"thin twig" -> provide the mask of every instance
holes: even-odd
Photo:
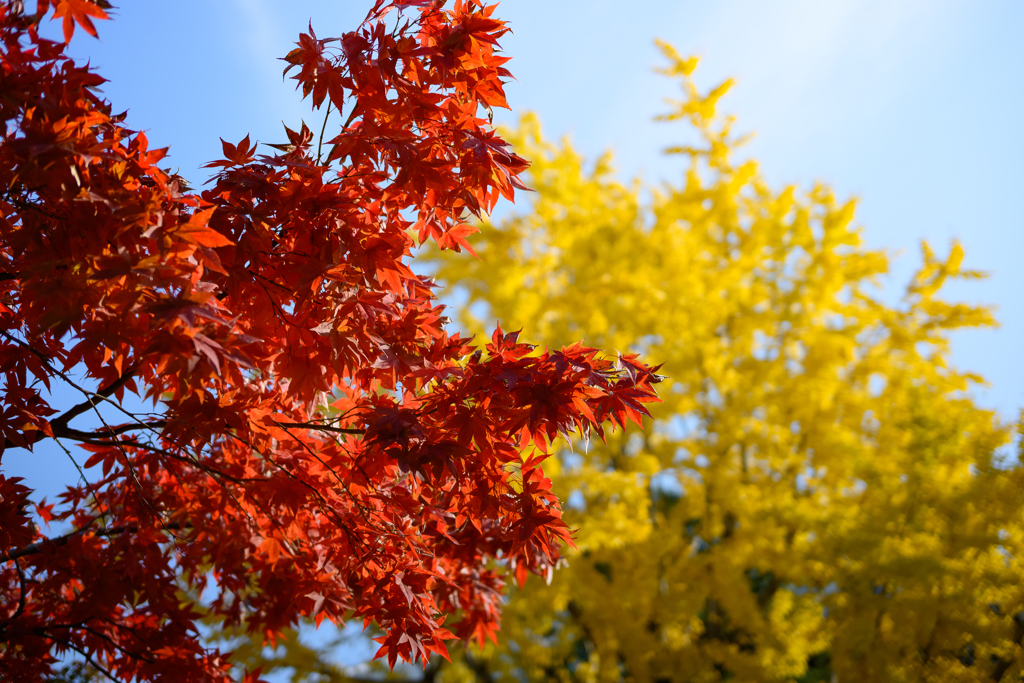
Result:
[[[45,632],[43,636],[56,643],[64,646],[80,654],[86,661],[89,664],[111,681],[117,683],[118,679],[109,671],[93,660],[85,651],[68,641],[63,641]]]
[[[133,377],[137,367],[132,366],[113,382],[109,385],[101,388],[97,390],[96,394],[105,398],[110,396],[126,385],[128,381]],[[70,420],[94,407],[94,403],[90,400],[86,400],[70,409],[60,416],[50,421],[51,425],[57,424],[67,426]]]
[[[344,434],[361,435],[365,433],[364,429],[344,428],[336,427],[332,425],[306,422],[301,423],[297,422],[279,422],[275,421],[275,425],[286,429],[291,428],[299,428],[324,431]]]
[[[317,152],[317,164],[319,165],[321,161],[321,148],[325,132],[328,119],[331,112],[332,101],[328,99],[328,105],[319,138]]]
[[[40,358],[53,375],[59,378],[85,396],[98,398],[102,402],[106,402],[112,405],[116,409],[141,425],[146,425],[138,417],[138,415],[127,410],[117,402],[100,393],[90,391],[80,386],[69,377],[66,373],[56,369],[51,363],[49,358],[29,344],[6,332],[0,331],[1,336],[28,350]],[[33,443],[45,437],[41,436],[36,438]],[[90,404],[95,408],[95,403]],[[4,447],[17,447],[15,446],[8,446]]]
[[[85,475],[81,467],[69,451],[59,439],[55,437],[54,441],[64,452],[74,465],[80,475],[81,479],[86,487],[92,495],[94,504],[99,511],[101,517],[105,517],[105,513],[101,504],[97,493],[92,484]]]
[[[0,634],[6,629],[8,625],[18,619],[24,613],[26,605],[26,581],[24,573],[19,564],[15,559],[14,566],[19,578],[19,595],[18,606],[14,613],[7,619],[0,623]]]

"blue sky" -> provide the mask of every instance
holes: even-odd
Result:
[[[1024,22],[1024,3],[1007,0],[977,2],[940,0],[718,1],[505,0],[497,12],[515,31],[503,41],[518,80],[507,87],[513,110],[537,110],[550,137],[569,135],[578,149],[591,158],[610,147],[624,177],[640,174],[648,181],[676,181],[682,172],[680,159],[663,157],[658,150],[679,140],[683,130],[652,121],[676,86],[651,71],[660,61],[652,39],[664,38],[684,53],[704,56],[697,78],[708,86],[731,76],[739,82],[721,106],[738,116],[740,131],[757,133],[748,148],[774,186],[828,181],[840,195],[860,197],[859,217],[869,244],[898,254],[890,287],[895,293],[919,261],[917,242],[926,238],[941,251],[956,237],[966,247],[966,266],[991,271],[990,280],[954,287],[956,298],[998,305],[999,330],[958,333],[954,347],[955,364],[984,374],[992,384],[978,399],[1010,419],[1024,403],[1024,268],[1019,264],[1024,245],[1024,42],[1018,38]],[[91,60],[110,81],[103,89],[118,109],[129,109],[129,125],[146,130],[153,146],[171,146],[170,162],[198,187],[208,175],[197,166],[220,155],[219,136],[235,142],[247,134],[267,143],[283,141],[281,123],[320,122],[281,76],[282,57],[311,18],[319,36],[337,35],[358,25],[370,1],[178,0],[174,2],[123,2],[115,21],[100,23],[100,42],[80,33],[73,42],[71,54]],[[23,476],[51,498],[78,475],[57,449],[40,449],[34,454],[8,452],[3,463],[6,474]]]
[[[721,106],[739,117],[739,130],[757,133],[748,148],[773,185],[827,181],[843,196],[860,197],[860,217],[869,245],[890,249],[898,258],[888,286],[895,293],[919,262],[918,241],[925,237],[941,250],[955,237],[965,244],[967,266],[991,271],[990,280],[955,286],[956,298],[997,305],[1001,329],[959,333],[955,339],[954,363],[985,375],[991,384],[978,398],[1010,419],[1024,403],[1024,364],[1018,359],[1024,338],[1024,268],[1019,266],[1024,220],[1020,206],[1024,191],[1024,44],[1016,32],[1024,23],[1024,4],[1007,0],[975,3],[940,0],[833,0],[827,3],[804,0],[695,2],[636,0],[628,4],[606,0],[504,0],[497,13],[513,27],[503,44],[517,80],[507,87],[512,109],[539,111],[549,136],[567,136],[590,158],[611,148],[623,177],[641,174],[647,181],[676,181],[681,175],[680,159],[661,156],[659,149],[679,141],[684,130],[652,121],[677,86],[651,71],[660,61],[652,39],[665,38],[683,53],[703,56],[697,79],[709,86],[731,76],[739,82]],[[78,32],[71,53],[90,60],[109,81],[103,89],[118,109],[129,109],[129,125],[145,129],[153,145],[172,147],[169,162],[198,187],[208,176],[198,166],[220,156],[219,136],[235,142],[247,134],[267,143],[283,141],[281,123],[320,122],[281,75],[282,57],[311,19],[319,36],[337,35],[361,22],[370,2],[230,0],[215,3],[180,0],[174,3],[125,2],[112,22],[100,22],[100,41]],[[47,448],[32,455],[11,452],[3,461],[6,473],[23,476],[51,498],[78,475],[62,453]],[[515,114],[499,112],[498,119],[511,123]]]
[[[624,177],[640,173],[647,181],[678,180],[681,160],[660,155],[660,148],[680,140],[682,129],[651,121],[677,86],[651,71],[660,61],[652,39],[662,37],[683,52],[704,57],[697,78],[709,86],[731,76],[739,82],[722,106],[739,117],[739,130],[757,133],[748,148],[773,185],[830,182],[841,196],[860,197],[860,219],[869,245],[890,249],[898,258],[888,286],[895,293],[919,261],[918,243],[923,237],[942,250],[956,237],[966,246],[966,266],[990,271],[990,280],[959,285],[951,290],[958,299],[997,305],[1001,329],[959,333],[954,340],[954,363],[982,374],[992,383],[978,399],[1011,419],[1024,404],[1024,365],[1019,358],[1024,336],[1024,269],[1019,265],[1024,239],[1024,165],[1024,44],[1016,32],[1024,23],[1024,2],[834,0],[828,3],[794,0],[759,3],[731,0],[713,3],[636,0],[628,5],[608,0],[505,0],[497,12],[514,30],[503,42],[517,80],[507,87],[512,109],[539,111],[549,136],[567,136],[590,158],[610,147]],[[79,32],[72,44],[72,55],[90,60],[109,81],[103,89],[118,109],[129,109],[129,125],[145,129],[153,145],[171,147],[170,163],[197,186],[208,177],[198,166],[220,156],[219,136],[234,142],[248,134],[267,143],[284,140],[280,122],[319,121],[281,75],[282,57],[311,19],[321,38],[354,28],[370,2],[231,0],[215,3],[180,0],[176,3],[126,2],[112,22],[101,22],[99,42]],[[52,498],[76,473],[61,453],[10,454],[3,460],[6,473],[23,476]],[[511,123],[515,114],[499,112],[499,119]]]
[[[1024,404],[1024,365],[1017,356],[1024,340],[1024,269],[1018,266],[1024,223],[1018,200],[1024,193],[1024,45],[1017,32],[1024,23],[1024,4],[1007,0],[976,3],[935,0],[833,0],[827,3],[804,0],[697,2],[638,0],[627,4],[605,0],[505,0],[497,12],[514,30],[503,42],[517,80],[507,88],[513,110],[538,110],[549,136],[568,135],[588,157],[612,148],[624,177],[640,173],[648,181],[679,179],[680,159],[661,156],[659,149],[680,139],[683,130],[651,121],[677,86],[651,71],[660,61],[652,39],[662,37],[683,52],[704,56],[697,78],[709,85],[731,76],[739,82],[722,106],[739,117],[739,129],[757,134],[748,149],[773,184],[830,182],[841,196],[860,197],[860,217],[869,245],[891,249],[898,257],[890,286],[895,291],[918,262],[918,241],[924,237],[943,250],[954,237],[964,242],[967,266],[991,271],[989,281],[955,287],[956,297],[998,305],[1001,330],[960,333],[955,340],[955,363],[983,373],[993,385],[979,399],[1010,417]],[[220,154],[218,136],[235,142],[248,133],[268,143],[284,139],[279,122],[320,121],[281,78],[282,57],[310,20],[320,36],[338,35],[361,21],[369,2],[235,0],[213,3],[184,0],[174,3],[125,2],[115,21],[102,24],[100,42],[81,34],[73,43],[73,54],[91,58],[110,82],[104,90],[118,108],[130,109],[129,124],[146,129],[153,144],[171,146],[171,161],[198,186],[207,176],[196,167]]]

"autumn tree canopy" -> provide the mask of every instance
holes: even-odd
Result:
[[[446,653],[446,639],[491,636],[497,628],[505,575],[547,574],[570,536],[540,463],[560,432],[603,435],[605,423],[639,422],[658,377],[629,355],[608,358],[578,343],[556,350],[540,350],[499,329],[481,346],[448,331],[431,282],[411,269],[410,249],[431,239],[440,249],[467,247],[471,219],[512,195],[527,164],[490,128],[488,110],[506,106],[502,85],[510,76],[497,44],[507,28],[481,0],[376,0],[361,26],[338,37],[319,37],[311,27],[285,57],[287,73],[323,119],[323,131],[287,130],[288,142],[266,150],[249,139],[225,143],[208,188],[198,193],[159,165],[167,150],[154,148],[98,90],[104,78],[64,53],[72,36],[96,32],[110,5],[100,0],[41,0],[33,14],[20,2],[0,3],[0,126],[0,348],[2,461],[29,457],[44,440],[89,453],[84,480],[45,505],[20,480],[0,475],[0,672],[11,681],[43,680],[60,656],[78,656],[111,680],[229,680],[232,660],[199,637],[197,620],[244,631],[266,643],[301,616],[379,625],[380,652],[391,663]],[[64,41],[41,37],[40,21],[60,19]],[[75,421],[90,412],[102,417],[100,429],[84,429]],[[78,394],[68,406],[54,403],[56,385]],[[48,535],[47,522],[67,531]]]
[[[532,163],[527,182],[536,191],[528,208],[482,230],[477,259],[443,254],[438,277],[469,295],[462,324],[478,332],[492,319],[531,320],[534,333],[549,345],[580,337],[597,346],[638,351],[664,362],[663,402],[652,409],[653,428],[570,450],[565,442],[549,471],[578,545],[549,587],[534,583],[511,595],[499,643],[440,666],[437,681],[857,681],[1019,681],[1024,665],[1024,488],[1022,460],[1005,450],[1011,429],[972,400],[970,391],[982,379],[950,366],[950,339],[955,330],[994,324],[988,308],[949,302],[942,293],[947,282],[981,275],[963,267],[959,244],[940,254],[924,243],[922,264],[899,298],[881,287],[890,268],[887,253],[865,247],[855,220],[855,202],[839,200],[829,186],[771,188],[754,161],[742,160],[732,119],[717,112],[729,83],[702,92],[691,78],[697,64],[663,45],[668,75],[682,83],[683,97],[663,119],[685,123],[691,144],[668,149],[681,158],[681,182],[653,187],[617,181],[607,155],[591,165],[570,147],[544,141],[536,117],[527,116],[507,139]]]

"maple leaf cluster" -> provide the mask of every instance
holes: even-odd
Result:
[[[0,474],[0,668],[15,680],[41,680],[61,655],[76,653],[113,680],[228,680],[232,660],[205,645],[195,627],[200,618],[268,640],[301,618],[374,621],[384,631],[378,656],[411,661],[446,652],[445,639],[494,637],[505,577],[549,572],[570,535],[540,464],[560,432],[602,433],[602,423],[639,422],[660,378],[633,357],[609,359],[579,344],[551,352],[537,349],[498,329],[483,349],[448,331],[430,281],[409,269],[411,248],[430,239],[443,248],[468,247],[469,219],[491,210],[500,196],[511,198],[526,164],[492,131],[486,112],[506,105],[501,82],[509,77],[496,41],[508,30],[482,2],[377,1],[361,27],[338,38],[318,39],[311,26],[284,60],[303,95],[345,122],[318,142],[304,125],[271,155],[259,154],[250,139],[225,144],[209,189],[197,194],[158,165],[167,151],[153,148],[95,91],[104,79],[63,52],[77,25],[94,36],[105,2],[51,0],[28,15],[18,3],[1,5],[0,195],[0,456],[52,439],[86,449],[92,481],[68,489],[57,505],[33,504],[29,488]],[[63,20],[64,43],[41,38],[38,24],[48,15]],[[51,405],[50,387],[63,384],[80,395],[77,405]],[[45,538],[32,522],[33,515],[72,528],[64,535]],[[139,413],[122,401],[127,391],[154,403],[154,413]],[[89,412],[101,417],[102,429],[76,429],[72,421]]]

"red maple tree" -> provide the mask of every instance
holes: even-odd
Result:
[[[549,572],[570,535],[540,464],[558,434],[639,420],[659,378],[631,356],[608,359],[582,345],[543,352],[498,329],[483,349],[448,331],[430,281],[410,270],[410,248],[431,238],[442,248],[468,247],[469,220],[512,196],[527,163],[511,151],[481,114],[506,105],[502,84],[509,76],[496,42],[508,29],[481,0],[377,0],[361,27],[336,39],[303,34],[285,60],[304,97],[344,122],[319,138],[304,126],[268,156],[248,140],[225,144],[209,189],[196,194],[158,165],[166,151],[152,148],[95,91],[104,79],[63,52],[77,27],[96,36],[92,20],[107,18],[101,0],[41,0],[32,15],[18,2],[1,3],[0,162],[0,443],[6,452],[53,439],[85,449],[96,476],[65,492],[56,506],[33,503],[29,488],[0,472],[0,668],[9,680],[42,680],[61,656],[74,652],[115,680],[229,680],[230,657],[205,646],[195,624],[204,614],[268,640],[301,618],[375,621],[383,631],[379,656],[412,661],[446,653],[445,639],[494,637],[504,576]],[[80,395],[74,405],[56,406],[42,391],[63,383]],[[38,25],[48,16],[63,20],[64,42],[41,38]],[[45,538],[32,516],[68,525],[72,532]],[[122,400],[127,391],[153,402],[153,412],[130,410]],[[75,428],[75,418],[90,412],[102,417],[100,429]]]

